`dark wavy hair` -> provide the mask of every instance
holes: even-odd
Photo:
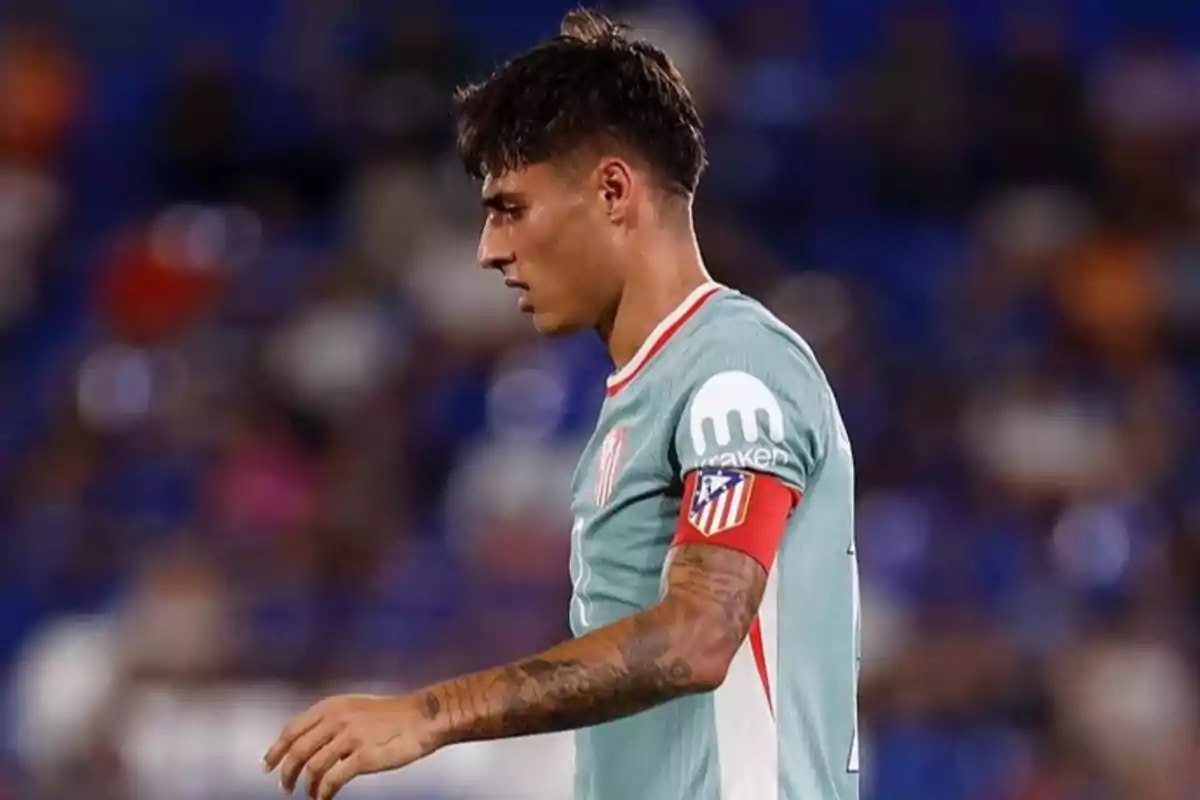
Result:
[[[623,147],[645,164],[668,192],[693,195],[707,162],[702,124],[692,98],[675,66],[659,48],[628,35],[628,28],[596,12],[582,9],[567,13],[558,34],[502,65],[486,81],[457,90],[455,100],[457,115],[457,146],[468,173],[477,178],[569,156],[581,147],[607,139]]]

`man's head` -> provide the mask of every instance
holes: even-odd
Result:
[[[626,37],[624,29],[595,13],[581,10],[567,14],[559,34],[502,66],[484,82],[458,91],[458,146],[468,172],[482,180],[486,218],[478,255],[483,266],[502,270],[508,283],[525,288],[521,307],[533,313],[535,325],[543,333],[570,332],[600,325],[615,305],[624,284],[624,270],[637,243],[649,227],[688,222],[690,202],[706,162],[701,124],[694,104],[676,69],[662,52],[646,42]]]

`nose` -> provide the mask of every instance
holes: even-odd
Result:
[[[495,232],[490,230],[491,226],[485,226],[478,245],[477,258],[478,262],[482,268],[500,270],[501,272],[515,261],[515,255],[510,247],[503,241],[503,237],[497,236]]]
[[[480,265],[485,269],[494,269],[504,273],[506,268],[514,263],[515,259],[511,254],[507,255],[487,255],[481,254],[479,258]]]

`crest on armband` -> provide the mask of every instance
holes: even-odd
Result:
[[[687,520],[701,534],[710,537],[737,527],[745,522],[756,475],[750,471],[728,468],[703,468],[697,471],[692,495],[689,501]]]

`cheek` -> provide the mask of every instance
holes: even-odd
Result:
[[[556,283],[562,288],[568,290],[577,297],[584,298],[595,282],[595,259],[587,241],[576,238],[563,241],[557,254],[550,266],[554,270]]]
[[[530,213],[529,217],[515,227],[512,233],[515,247],[522,259],[542,270],[557,254],[557,249],[561,246],[562,228],[550,214],[543,212],[539,213],[535,211]]]
[[[607,242],[598,241],[596,222],[589,218],[587,209],[577,206],[567,206],[562,208],[546,209],[529,217],[523,234],[528,276],[531,284],[536,281],[543,294],[553,292],[572,296],[579,302],[585,302],[597,287],[601,274],[598,270],[607,249]],[[563,302],[570,298],[558,298]]]
[[[561,284],[570,279],[582,254],[577,234],[569,224],[549,224],[551,220],[545,220],[547,224],[531,226],[526,232],[523,244],[523,251],[531,276],[550,284]]]

